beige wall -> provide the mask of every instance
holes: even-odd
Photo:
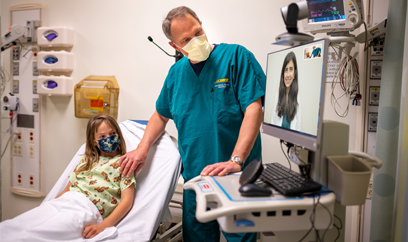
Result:
[[[161,22],[169,10],[177,6],[186,5],[195,10],[202,20],[204,28],[211,43],[234,43],[242,45],[251,50],[265,71],[267,53],[283,48],[283,47],[271,45],[276,35],[286,32],[279,8],[289,4],[292,0],[273,1],[269,0],[257,0],[189,1],[185,0],[171,1],[160,0],[144,1],[125,0],[121,1],[93,0],[49,1],[38,1],[47,5],[48,26],[69,26],[75,30],[75,44],[72,51],[75,55],[75,64],[72,76],[75,83],[90,75],[115,75],[120,85],[119,110],[118,122],[128,119],[149,119],[155,109],[155,104],[168,70],[174,62],[174,58],[168,57],[147,40],[147,36],[152,36],[155,42],[171,53],[173,52],[161,30]],[[42,114],[47,119],[48,125],[46,132],[45,142],[41,144],[46,149],[42,156],[46,166],[46,189],[48,193],[84,140],[87,120],[74,118],[74,97],[46,97],[46,112]],[[8,152],[1,161],[2,169],[1,180],[3,220],[12,218],[40,204],[41,200],[14,195],[9,191],[10,181],[10,159]],[[359,130],[355,124],[359,122],[356,109],[352,107],[347,118],[341,119],[336,116],[327,102],[325,119],[338,120],[351,124],[350,141],[350,149],[359,148],[358,139]],[[285,163],[278,140],[270,136],[262,135],[263,143],[263,154],[265,162],[277,161]],[[1,0],[1,30],[7,29],[10,24],[10,14],[9,9],[11,5],[30,2],[22,0]],[[3,54],[6,69],[10,71],[10,53],[6,50]],[[168,132],[177,137],[177,132],[172,121],[167,128]],[[2,132],[6,128],[8,120],[2,120]],[[1,140],[4,145],[9,136],[2,134]],[[326,94],[326,102],[329,101],[330,90]]]

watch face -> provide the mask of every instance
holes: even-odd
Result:
[[[242,163],[241,159],[239,158],[241,157],[235,156],[231,158],[233,159],[232,160],[237,163],[240,164]]]

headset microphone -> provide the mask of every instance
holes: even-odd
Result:
[[[183,58],[184,55],[180,52],[176,51],[176,55],[171,55],[169,54],[154,42],[151,36],[148,36],[148,40],[154,44],[165,53],[169,56],[172,57],[176,58],[176,62],[182,58]]]

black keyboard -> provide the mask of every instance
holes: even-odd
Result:
[[[322,186],[319,184],[308,179],[304,177],[300,174],[287,168],[279,163],[269,163],[265,164],[265,168],[260,177],[264,181],[270,185],[282,194],[292,196],[301,195],[304,193],[312,192],[320,190]]]

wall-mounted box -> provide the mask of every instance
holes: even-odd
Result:
[[[37,93],[43,95],[47,95],[72,96],[73,94],[74,88],[73,79],[72,77],[62,76],[44,76],[42,75],[37,77]]]
[[[75,85],[74,89],[75,111],[75,116],[78,118],[90,118],[95,115],[101,113],[110,114],[113,118],[117,119],[118,113],[118,105],[119,87],[115,76],[88,76]]]
[[[38,60],[37,69],[41,71],[52,71],[69,72],[73,71],[74,63],[74,57],[73,53],[68,52],[64,51],[40,51],[38,54]]]
[[[41,27],[37,29],[37,44],[42,47],[72,47],[74,44],[74,30],[70,28],[63,26],[61,27]]]

